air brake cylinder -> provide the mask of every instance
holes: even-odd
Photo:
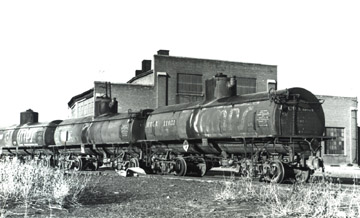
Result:
[[[230,77],[232,78],[226,77],[228,76],[221,73],[216,75],[212,78],[206,81],[206,95],[205,97],[207,101],[214,100],[212,99],[217,99],[227,97],[236,96],[237,94],[237,82],[235,77]]]

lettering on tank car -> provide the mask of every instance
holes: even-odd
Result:
[[[120,138],[124,138],[128,137],[129,127],[129,125],[121,125],[120,128]]]
[[[18,133],[18,140],[19,142],[24,144],[27,143],[31,143],[36,142],[39,136],[39,134],[40,133],[36,132],[36,129],[30,129],[26,130],[23,130]],[[42,137],[42,135],[40,135],[41,139]],[[35,141],[34,139],[35,136]]]
[[[246,124],[247,126],[250,124],[246,123],[246,122],[248,115],[250,111],[253,111],[254,107],[252,106],[250,106],[246,108],[242,114],[240,124],[240,130],[245,130]]]
[[[20,143],[24,141],[25,141],[25,133],[21,131],[19,131],[17,137],[17,138]]]
[[[11,146],[14,142],[12,142],[12,137],[11,137],[14,131],[12,130],[8,132],[7,132],[5,136],[5,142],[6,146],[10,146],[9,145]],[[15,144],[16,146],[16,143]]]
[[[40,142],[40,145],[43,139],[43,131],[37,131],[37,129],[30,129],[26,132],[26,136],[22,142],[23,143],[35,143],[39,144]]]
[[[233,127],[236,126],[236,120],[238,120],[240,117],[240,108],[231,108],[229,113],[228,120],[229,124],[230,122],[229,129],[231,131],[233,131]],[[233,125],[234,123],[235,125]]]
[[[297,111],[302,112],[314,112],[314,109],[310,108],[302,108],[298,107],[297,110]],[[293,107],[288,107],[288,111],[293,111],[296,109]]]
[[[258,126],[262,127],[266,127],[268,126],[268,122],[270,118],[270,114],[268,110],[261,110],[257,113],[256,117],[257,115],[257,120]]]
[[[230,119],[233,118],[234,113],[237,119],[240,118],[240,109],[238,108],[233,108],[230,110],[229,117]]]
[[[171,126],[175,126],[176,124],[176,120],[174,119],[170,119],[172,120],[164,120],[163,123],[163,127]]]
[[[24,141],[30,141],[32,137],[32,133],[30,129],[26,131],[25,132],[25,137]]]
[[[159,126],[158,125],[158,121],[149,121],[151,122],[147,122],[146,127],[147,128],[151,128]]]
[[[27,137],[27,132],[23,131],[25,130],[20,130],[18,133],[17,138],[19,142],[20,143],[24,143],[26,141]]]

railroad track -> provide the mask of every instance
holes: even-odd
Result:
[[[140,175],[138,176],[143,177],[149,177],[147,178],[156,177],[160,177],[171,180],[171,179],[176,180],[190,181],[207,182],[211,183],[241,180],[241,176],[235,176],[228,172],[218,172],[211,171],[202,177],[188,176],[163,175],[152,174]],[[121,176],[115,170],[109,169],[101,169],[97,171],[69,171],[66,173],[75,173],[80,175],[103,176]],[[360,190],[360,179],[346,178],[335,177],[327,176],[326,179],[336,184],[340,184],[345,187],[356,185]],[[263,184],[263,182],[260,182],[258,178],[253,178],[252,180],[253,184]],[[316,181],[322,179],[322,175],[315,175],[311,177]],[[286,182],[281,185],[286,187],[292,184],[291,182]]]

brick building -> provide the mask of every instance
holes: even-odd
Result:
[[[126,83],[111,83],[96,81],[94,83],[94,88],[75,96],[69,101],[68,105],[71,110],[71,118],[77,118],[87,116],[94,115],[94,96],[99,97],[108,95],[118,100],[118,112],[126,112],[130,109],[136,111],[141,109],[154,108],[162,106],[201,100],[204,98],[204,86],[205,80],[210,78],[219,73],[223,73],[229,76],[237,76],[238,94],[242,94],[266,91],[270,87],[276,86],[277,74],[277,66],[236,62],[193,58],[170,56],[168,50],[159,50],[154,57],[154,66],[151,70],[152,60],[142,60],[142,70],[135,70],[135,76]]]
[[[359,160],[358,141],[357,112],[357,97],[348,97],[330,96],[318,95],[317,97],[324,100],[323,106],[325,117],[326,135],[336,137],[334,140],[328,141],[323,143],[322,149],[321,153],[325,163],[328,165],[334,165],[357,164]]]

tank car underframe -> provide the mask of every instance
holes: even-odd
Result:
[[[101,165],[118,169],[125,169],[129,167],[143,167],[155,173],[164,174],[174,174],[180,176],[191,175],[202,176],[211,169],[228,170],[247,176],[258,176],[263,180],[279,183],[286,179],[295,179],[299,181],[306,181],[313,172],[323,166],[322,161],[316,154],[320,148],[320,141],[331,139],[331,137],[293,136],[284,136],[278,137],[268,136],[260,137],[240,137],[209,139],[194,139],[170,141],[154,141],[142,140],[135,144],[103,144],[99,145],[89,144],[58,146],[18,146],[2,147],[2,154],[23,157],[40,160],[45,165],[51,165],[67,169],[82,170],[89,169],[96,170]]]
[[[58,145],[42,146],[8,146],[0,148],[0,157],[6,157],[17,158],[21,160],[36,160],[41,161],[42,165],[56,167],[64,169],[71,169],[76,171],[85,170],[96,170],[101,166],[119,169],[126,169],[130,167],[139,167],[142,153],[138,145],[124,143],[122,144],[92,144],[70,145],[56,146]]]
[[[48,146],[56,150],[57,155],[54,155],[54,162],[56,166],[72,169],[79,170],[87,170],[85,169],[97,170],[100,166],[104,167],[108,167],[118,169],[125,169],[129,167],[139,167],[139,162],[137,157],[139,152],[137,147],[130,144],[82,144],[80,145],[52,146]]]
[[[265,136],[248,138],[241,137],[234,137],[231,139],[212,139],[173,141],[160,142],[156,141],[144,141],[142,151],[147,150],[146,154],[141,156],[141,161],[144,161],[146,165],[150,167],[153,172],[161,174],[167,174],[171,173],[179,176],[192,175],[203,176],[209,169],[216,170],[232,171],[245,176],[257,176],[262,180],[280,183],[287,179],[305,182],[315,170],[323,167],[322,160],[315,155],[321,147],[320,142],[331,138],[327,137],[299,136],[278,137]],[[212,154],[204,152],[199,148],[198,144],[203,145],[211,144],[218,151]],[[173,144],[177,144],[177,149],[173,149]],[[179,153],[179,147],[185,150]],[[228,147],[235,148],[232,150]],[[242,151],[235,149],[243,149]]]
[[[53,166],[58,168],[71,170],[78,171],[90,169],[91,170],[97,170],[99,167],[98,159],[97,157],[93,155],[89,155],[83,156],[71,154],[58,154],[53,156],[52,161]]]
[[[322,159],[316,156],[321,147],[320,142],[331,138],[328,137],[294,136],[285,137],[280,137],[236,138],[233,142],[226,141],[227,144],[233,144],[245,147],[245,153],[240,154],[240,159],[237,153],[232,153],[230,159],[227,153],[223,154],[223,158],[221,162],[221,168],[231,166],[237,166],[236,169],[240,168],[240,174],[244,175],[259,176],[261,180],[280,183],[286,180],[295,180],[301,182],[306,182],[316,169],[324,168]],[[217,141],[216,143],[220,144],[225,142]]]
[[[36,163],[46,167],[50,167],[51,165],[52,151],[51,151],[45,146],[41,146],[35,145],[33,146],[12,146],[0,147],[0,157],[4,157],[7,159],[11,159],[15,158],[23,162],[35,161]]]
[[[206,172],[210,169],[208,159],[204,154],[198,155],[199,154],[194,155],[180,154],[177,152],[175,152],[171,149],[166,148],[167,145],[162,142],[154,141],[142,140],[140,145],[141,149],[139,154],[140,166],[144,168],[149,172],[163,175],[164,174],[173,174],[179,176],[186,176],[190,175],[195,176],[204,176]],[[159,147],[165,147],[165,149],[156,149]]]
[[[170,151],[165,154],[161,154],[153,153],[151,157],[151,171],[154,173],[163,175],[164,174],[173,174],[179,176],[204,176],[209,168],[209,163],[206,156],[194,155],[178,155]]]

